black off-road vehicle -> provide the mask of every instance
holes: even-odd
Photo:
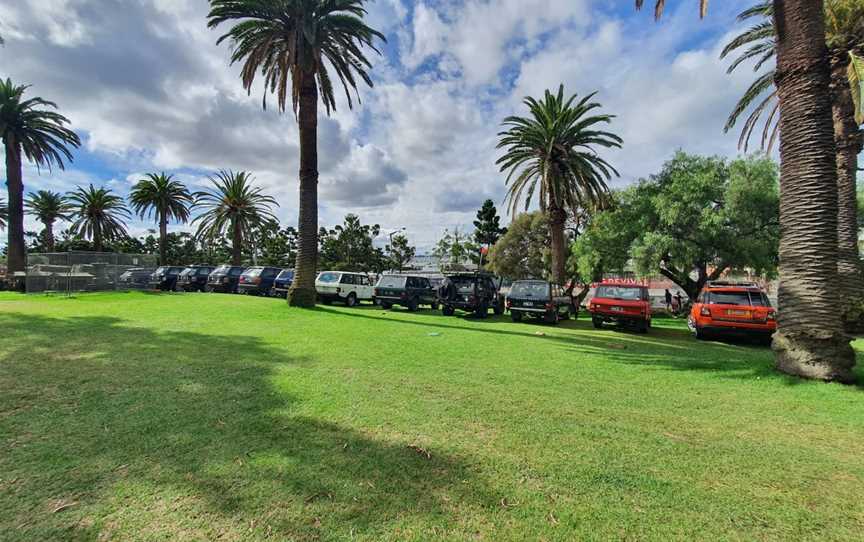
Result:
[[[242,266],[234,266],[225,264],[218,267],[209,275],[206,288],[207,292],[237,293],[237,288],[240,277],[246,268]]]
[[[486,273],[469,273],[459,273],[446,276],[438,290],[439,303],[445,316],[453,315],[456,309],[473,313],[480,318],[486,318],[491,307],[496,315],[504,313],[504,300],[498,291],[502,279]]]
[[[553,324],[562,319],[569,319],[571,314],[575,314],[572,299],[561,286],[542,280],[522,280],[513,283],[508,295],[506,305],[510,312],[513,322],[520,322],[524,317],[531,316],[542,319],[547,323]]]
[[[189,292],[197,291],[201,292],[205,291],[210,273],[214,270],[214,266],[198,265],[194,265],[186,268],[179,275],[177,281],[177,289]]]
[[[413,312],[417,310],[420,305],[430,305],[433,311],[438,309],[438,302],[437,293],[427,277],[406,275],[382,275],[375,287],[374,294],[375,302],[385,309],[389,309],[394,305],[404,306]]]

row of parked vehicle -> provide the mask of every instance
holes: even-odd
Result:
[[[565,287],[543,280],[519,280],[506,285],[500,278],[481,272],[458,273],[435,277],[406,273],[382,275],[377,281],[362,273],[343,271],[324,271],[318,274],[315,284],[319,300],[324,304],[338,302],[350,307],[363,302],[376,304],[387,310],[399,305],[413,312],[425,305],[450,317],[459,311],[484,319],[491,311],[498,316],[508,310],[514,323],[530,318],[553,324],[563,319],[577,318],[579,308]],[[120,277],[121,282],[168,291],[235,293],[285,297],[294,279],[294,270],[263,266],[254,267],[193,265],[188,267],[164,266],[155,270],[131,269]],[[701,339],[722,334],[747,334],[768,341],[776,329],[776,310],[772,308],[765,292],[755,283],[718,282],[708,283],[693,305],[688,317],[688,326],[695,337]],[[652,315],[648,286],[634,281],[609,280],[596,285],[587,306],[594,327],[599,329],[608,323],[646,333],[651,328]]]

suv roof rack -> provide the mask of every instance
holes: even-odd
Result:
[[[760,285],[754,281],[732,281],[720,280],[718,281],[708,281],[706,285],[708,287],[743,287],[760,288]]]

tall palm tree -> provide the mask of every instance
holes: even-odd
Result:
[[[70,229],[73,233],[86,239],[92,240],[95,252],[102,252],[104,248],[104,243],[115,241],[128,237],[124,220],[130,219],[131,215],[122,198],[106,188],[95,188],[91,183],[88,188],[78,187],[67,196],[72,210],[73,223]]]
[[[825,27],[823,0],[772,0],[776,34],[776,80],[780,119],[781,199],[780,287],[779,294],[778,329],[773,342],[777,367],[780,371],[799,376],[825,380],[852,381],[855,356],[837,309],[841,300],[837,287],[838,207],[836,156],[831,104],[829,98],[831,77]],[[662,14],[662,0],[658,0],[657,15]],[[701,0],[703,13],[708,2]],[[637,8],[643,0],[636,0]]]
[[[213,184],[212,191],[195,192],[196,206],[204,211],[192,221],[199,222],[196,237],[202,240],[212,240],[227,234],[232,238],[232,265],[241,265],[243,242],[250,238],[251,231],[267,222],[278,221],[272,212],[272,206],[279,206],[275,199],[262,193],[261,189],[252,185],[252,176],[246,172],[220,171],[216,176],[210,178]]]
[[[54,223],[58,220],[70,220],[70,215],[71,207],[62,194],[46,190],[40,190],[35,193],[31,193],[25,202],[25,207],[44,225],[44,233],[45,247],[48,252],[53,252],[55,240],[53,230]]]
[[[181,223],[186,223],[190,217],[190,208],[194,202],[194,198],[183,183],[163,172],[159,174],[151,173],[140,179],[132,189],[129,199],[134,212],[142,218],[155,218],[159,225],[159,252],[161,265],[166,265],[167,227],[169,220],[174,220]]]
[[[565,99],[563,84],[555,95],[547,89],[542,100],[526,97],[523,102],[529,108],[530,117],[510,116],[503,121],[505,131],[501,132],[498,147],[505,149],[505,154],[496,161],[502,172],[507,171],[509,210],[514,216],[523,200],[525,211],[529,207],[536,192],[540,208],[548,214],[551,234],[552,277],[559,284],[565,284],[566,246],[564,228],[569,211],[598,205],[608,192],[606,181],[619,174],[607,161],[597,155],[595,147],[621,147],[622,140],[617,135],[598,129],[596,125],[610,123],[614,116],[591,113],[601,105],[592,101],[593,92],[577,102],[576,94]]]
[[[230,39],[233,45],[232,63],[242,62],[242,83],[249,92],[257,72],[261,71],[266,91],[276,93],[279,110],[284,112],[289,93],[294,112],[298,119],[300,136],[300,192],[298,242],[295,279],[288,297],[289,305],[306,307],[314,306],[318,243],[318,213],[317,194],[318,172],[317,143],[317,108],[319,93],[328,115],[335,107],[334,86],[327,68],[328,64],[337,75],[346,95],[349,108],[353,106],[351,90],[359,97],[357,90],[358,78],[371,87],[372,82],[366,71],[372,67],[364,52],[365,46],[380,54],[372,42],[377,37],[384,41],[384,36],[364,23],[364,0],[211,0],[208,27],[213,28],[230,21],[234,24],[227,33],[221,36],[217,43]]]
[[[64,160],[72,161],[71,149],[81,145],[77,135],[65,126],[70,120],[51,109],[56,109],[56,104],[39,98],[24,99],[24,94],[29,87],[16,85],[9,79],[0,82],[0,136],[5,148],[6,174],[8,193],[8,246],[7,260],[8,272],[23,271],[25,264],[24,217],[22,167],[22,156],[39,167],[51,167],[56,164],[60,169],[64,169]]]
[[[837,147],[836,159],[838,190],[838,284],[843,292],[846,325],[854,326],[862,316],[861,309],[864,304],[864,275],[861,267],[858,243],[857,175],[858,157],[864,147],[864,142],[857,118],[861,119],[861,109],[856,104],[855,96],[861,93],[860,82],[857,78],[852,63],[855,52],[864,51],[864,3],[860,0],[825,0],[826,39],[831,61],[831,98],[835,142]],[[724,130],[730,130],[749,107],[758,101],[744,123],[739,142],[746,152],[748,143],[761,118],[764,122],[761,139],[762,147],[771,150],[779,130],[777,95],[774,83],[775,69],[768,69],[756,79],[730,114]],[[757,72],[775,56],[775,31],[773,21],[773,2],[764,0],[738,15],[741,21],[757,18],[756,24],[732,40],[723,50],[721,58],[745,48],[727,69],[730,73],[748,59],[757,58],[753,68]]]

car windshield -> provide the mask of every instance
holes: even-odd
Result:
[[[474,289],[474,281],[469,278],[457,278],[453,280],[454,285],[458,292],[465,293],[473,293]]]
[[[737,291],[711,291],[708,297],[708,304],[727,305],[756,306],[768,306],[767,301],[759,292]]]
[[[637,286],[599,286],[594,297],[603,298],[607,298],[621,300],[628,300],[637,301],[642,299],[642,288]]]
[[[211,270],[210,268],[199,268],[196,273],[200,276],[206,276],[210,274]]]
[[[216,268],[213,272],[213,273],[222,274],[226,274],[231,270],[231,266],[225,265],[221,265]]]
[[[511,297],[522,297],[545,298],[549,297],[549,287],[548,283],[542,282],[517,282],[513,284],[510,293]]]
[[[252,277],[256,277],[260,275],[264,269],[260,268],[252,268],[248,270],[243,274]]]
[[[294,270],[284,270],[282,271],[281,271],[277,278],[282,279],[293,279],[294,274]]]
[[[185,268],[180,274],[181,276],[185,276],[194,275],[196,271],[196,269],[192,268]]]
[[[406,282],[406,277],[402,276],[382,276],[378,283],[377,287],[392,288],[403,288]]]
[[[325,272],[320,274],[317,280],[323,283],[337,283],[340,279],[340,273],[329,272]]]

